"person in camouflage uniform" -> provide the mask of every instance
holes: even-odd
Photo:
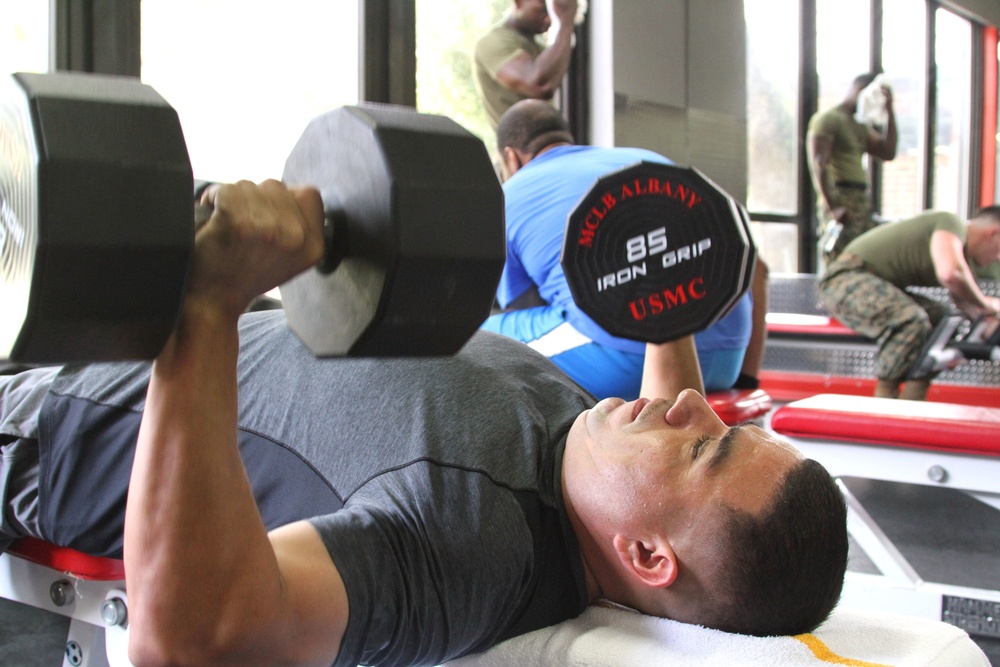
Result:
[[[982,294],[969,264],[987,265],[1000,259],[1000,205],[978,210],[967,223],[948,212],[928,211],[910,219],[882,225],[863,234],[846,246],[841,254],[827,268],[819,283],[821,300],[833,315],[860,334],[877,341],[879,348],[876,359],[876,396],[922,400],[926,395],[932,377],[907,377],[934,327],[947,311],[947,305],[905,291],[906,286],[945,286],[958,310],[971,319],[1000,314],[1000,299]]]
[[[807,134],[808,163],[817,199],[818,232],[821,238],[829,238],[828,224],[839,232],[830,240],[833,245],[822,247],[824,260],[827,265],[855,238],[875,226],[872,204],[868,191],[868,176],[862,161],[865,153],[886,160],[894,159],[897,147],[897,129],[890,88],[883,88],[888,122],[884,128],[876,128],[855,119],[860,93],[873,82],[877,74],[869,73],[857,76],[843,101],[837,106],[814,115],[809,122]]]

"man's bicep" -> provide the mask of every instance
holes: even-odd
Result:
[[[285,634],[282,639],[296,664],[330,665],[336,660],[347,625],[349,613],[347,592],[341,575],[315,527],[303,520],[271,531],[270,536],[282,578],[282,611],[286,623]]]
[[[832,154],[833,144],[833,139],[827,135],[816,134],[809,137],[809,152],[813,163],[818,166],[823,166],[827,164]]]
[[[524,94],[532,93],[534,89],[533,84],[535,59],[525,51],[519,50],[504,62],[496,71],[496,78],[509,89]]]
[[[962,238],[951,232],[943,229],[938,229],[931,234],[930,252],[936,275],[939,282],[951,291],[955,288],[955,282],[963,283],[962,277],[968,270],[964,255]]]

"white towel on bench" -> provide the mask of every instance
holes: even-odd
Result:
[[[991,667],[988,659],[964,631],[942,622],[863,610],[838,608],[814,634],[800,636],[760,638],[731,634],[618,609],[592,606],[577,618],[506,641],[481,654],[469,656],[448,663],[448,667],[658,667],[782,667],[786,666],[817,667],[835,665],[859,667]]]

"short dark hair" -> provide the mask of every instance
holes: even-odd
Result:
[[[548,145],[559,142],[573,143],[574,139],[567,122],[559,110],[547,102],[530,99],[519,102],[506,111],[499,120],[497,131],[497,146],[501,154],[506,147],[514,148],[527,154],[532,157]]]
[[[842,493],[828,472],[815,460],[805,459],[787,474],[775,498],[761,517],[726,507],[728,533],[723,561],[723,577],[713,607],[706,608],[706,624],[720,630],[758,636],[793,635],[811,632],[827,618],[839,600],[847,566],[848,546],[846,504]]]
[[[995,222],[1000,222],[1000,205],[995,204],[979,208],[979,209],[974,212],[970,219],[974,219],[984,217],[990,218]]]
[[[859,91],[869,86],[879,74],[878,72],[868,72],[859,75],[853,80],[853,84]]]

